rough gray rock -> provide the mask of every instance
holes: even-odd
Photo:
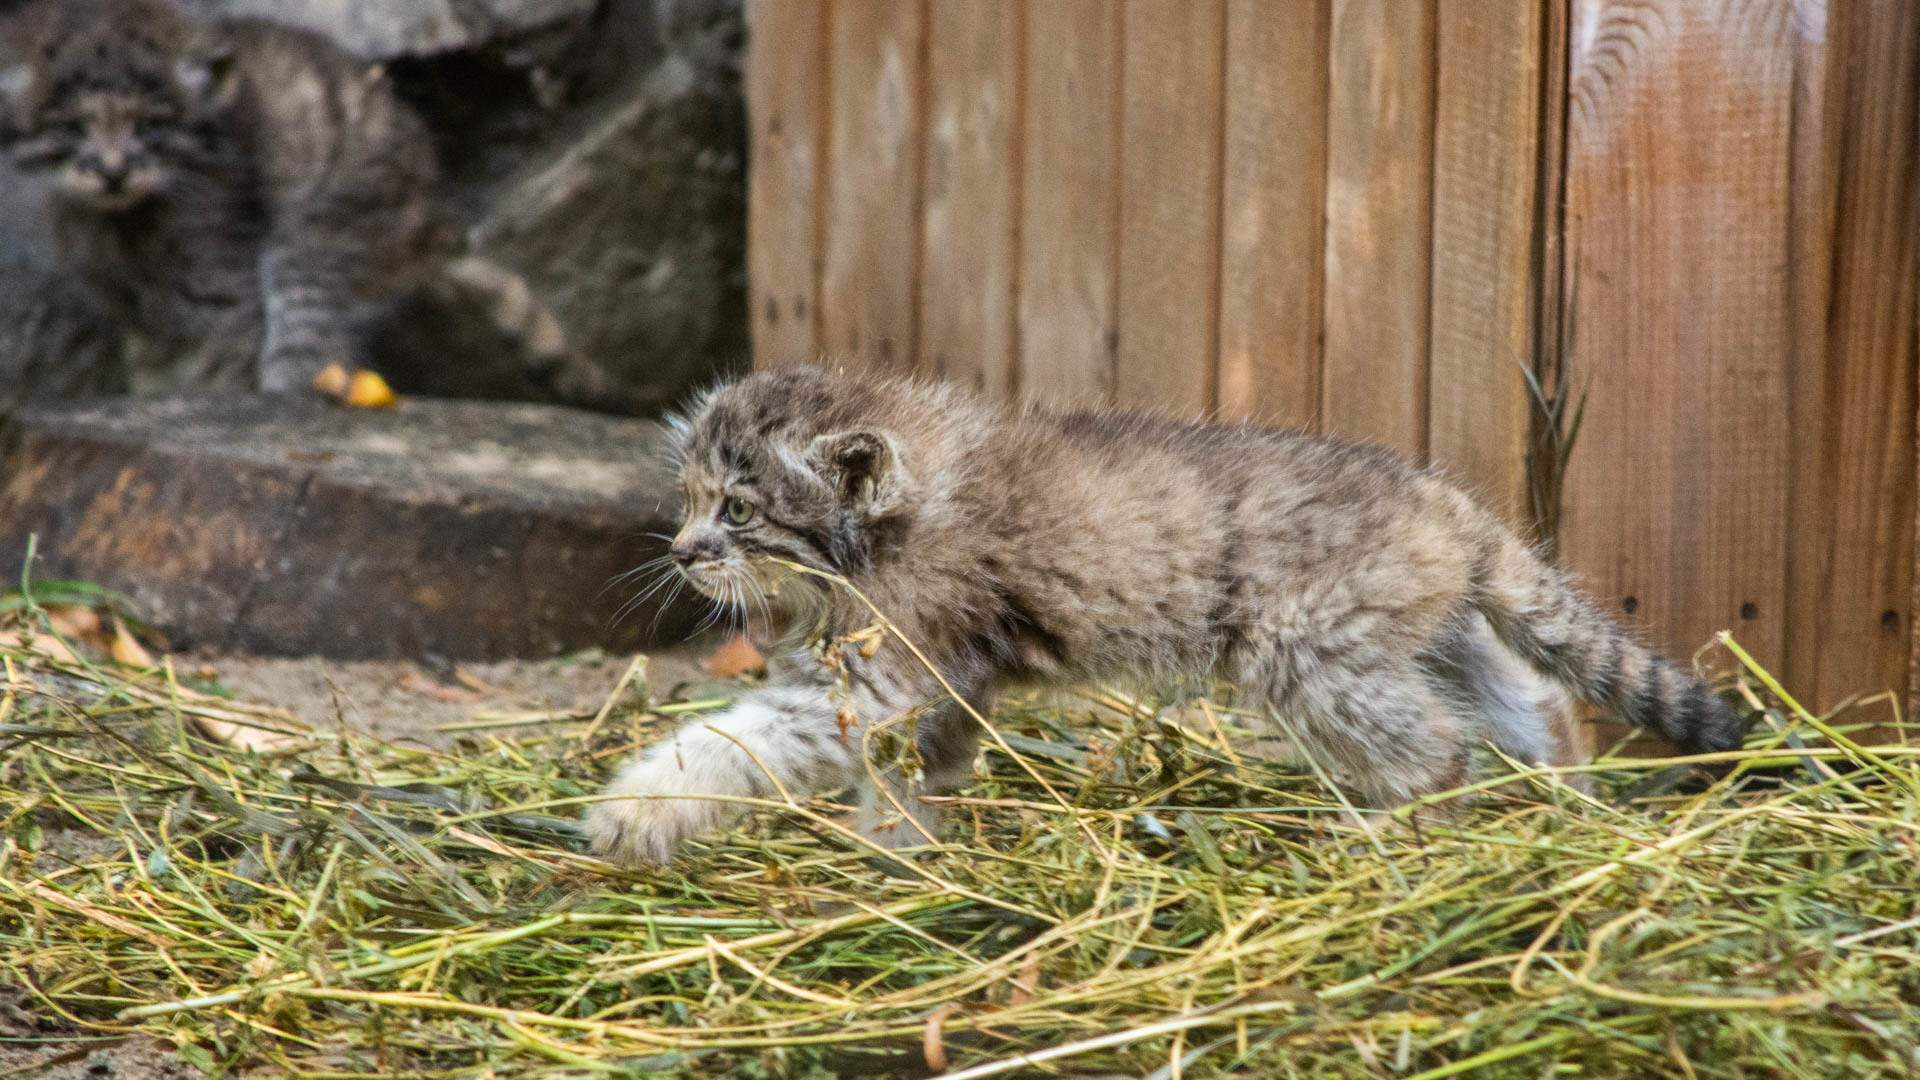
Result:
[[[521,273],[569,332],[571,346],[625,386],[637,411],[664,409],[720,369],[744,360],[744,192],[740,101],[680,55],[668,55],[644,81],[596,123],[505,190],[471,232],[474,250]]]
[[[691,610],[659,607],[660,592],[620,619],[622,604],[645,588],[621,575],[663,554],[678,514],[678,485],[662,464],[665,435],[660,424],[545,406],[415,400],[391,410],[342,410],[304,398],[241,396],[210,400],[156,399],[41,404],[22,409],[0,445],[0,577],[17,581],[30,534],[38,537],[37,578],[87,580],[123,592],[174,647],[202,646],[267,655],[484,659],[544,656],[588,646],[628,650],[683,637]]]
[[[426,56],[482,47],[548,27],[586,20],[594,11],[597,0],[379,0],[370,4],[367,0],[192,0],[189,7],[202,13],[227,16],[257,16],[304,27],[326,35],[357,54],[375,61],[405,56]]]
[[[256,15],[313,29],[386,66],[398,91],[427,118],[439,151],[449,208],[477,252],[529,282],[533,296],[559,319],[573,359],[551,380],[564,400],[643,415],[671,407],[696,386],[745,363],[745,108],[740,86],[744,23],[737,0],[178,0],[203,16]],[[498,396],[500,386],[468,382],[467,368],[443,363],[447,377],[414,380],[448,396]],[[25,245],[0,220],[0,286],[8,285],[7,250]],[[21,216],[0,191],[0,219]],[[0,297],[0,317],[18,314]]]

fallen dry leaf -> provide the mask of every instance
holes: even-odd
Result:
[[[150,653],[131,633],[117,614],[112,620],[113,632],[110,654],[116,662],[128,667],[150,668],[156,666],[156,662]]]
[[[337,400],[345,397],[349,388],[349,375],[341,365],[334,364],[328,366],[316,375],[311,385],[314,390]]]
[[[701,669],[716,677],[729,678],[747,674],[764,672],[766,661],[744,634],[736,634],[699,662]]]
[[[344,398],[344,404],[351,408],[389,408],[398,404],[398,397],[382,377],[371,370],[357,370],[352,376]]]
[[[265,754],[304,744],[307,740],[297,735],[250,726],[202,714],[194,714],[192,719],[206,737],[226,745]]]
[[[443,685],[415,670],[408,670],[402,673],[398,681],[400,687],[410,692],[424,695],[449,704],[471,704],[482,700],[485,695],[475,690]]]
[[[479,694],[489,696],[501,693],[498,689],[486,683],[475,676],[462,667],[456,666],[453,671],[454,678],[459,682]]]
[[[54,630],[62,636],[71,639],[85,638],[102,633],[105,628],[98,614],[93,608],[82,605],[46,605],[42,608]]]
[[[1029,957],[1019,970],[1014,980],[1008,1003],[1012,1007],[1018,1007],[1031,1001],[1038,986],[1040,975],[1040,955],[1036,952]]]
[[[75,663],[78,659],[69,648],[59,639],[47,634],[33,634],[30,647],[21,632],[8,631],[0,633],[0,648],[7,648],[23,650],[29,649],[57,662]]]
[[[943,1044],[943,1027],[945,1019],[957,1009],[953,1002],[946,1002],[934,1009],[927,1018],[923,1034],[923,1054],[927,1068],[935,1074],[947,1071],[949,1063]]]

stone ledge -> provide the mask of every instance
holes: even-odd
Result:
[[[24,409],[0,441],[0,575],[17,579],[30,533],[40,537],[36,577],[81,579],[125,592],[171,645],[279,655],[477,659],[544,656],[590,645],[624,651],[677,640],[691,623],[692,610],[648,607],[614,618],[634,588],[612,580],[662,552],[679,510],[677,485],[661,464],[667,434],[659,424],[538,405],[411,400],[390,411],[341,410],[310,399],[239,396],[210,400],[160,399],[57,403]]]

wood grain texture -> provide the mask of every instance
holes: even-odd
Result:
[[[1525,527],[1530,518],[1526,466],[1531,404],[1521,368],[1533,362],[1531,339],[1535,277],[1543,4],[1530,1],[1508,5],[1446,4],[1438,5],[1434,140],[1429,422],[1431,456],[1512,525]]]
[[[1568,477],[1565,555],[1610,609],[1648,627],[1652,641],[1683,658],[1727,627],[1764,663],[1777,666],[1782,655],[1788,483],[1789,249],[1789,176],[1793,48],[1788,27],[1789,2],[1656,5],[1576,0],[1571,21],[1567,179],[1568,251],[1576,254],[1578,340],[1572,360],[1575,382],[1589,384],[1592,396]]]
[[[1383,443],[1419,460],[1427,455],[1428,327],[1434,10],[1432,0],[1334,0],[1330,30],[1323,423],[1328,432]]]
[[[1790,24],[1795,52],[1790,191],[1791,232],[1787,283],[1791,307],[1792,357],[1789,373],[1789,534],[1783,675],[1793,680],[1799,693],[1816,689],[1823,619],[1814,614],[1831,573],[1831,547],[1826,537],[1831,495],[1828,487],[1826,394],[1831,338],[1828,327],[1838,198],[1839,160],[1847,84],[1846,44],[1828,45],[1837,24],[1822,7],[1810,6]]]
[[[1314,425],[1441,461],[1512,520],[1525,519],[1524,453],[1531,417],[1517,365],[1529,356],[1549,381],[1563,360],[1591,400],[1568,480],[1563,555],[1607,605],[1681,656],[1728,627],[1813,704],[1911,684],[1916,540],[1916,183],[1920,183],[1920,6],[1887,0],[1830,5],[1808,0],[1520,0],[1511,6],[1410,0],[749,0],[753,318],[758,363],[809,356],[947,373],[997,393]],[[1558,352],[1562,326],[1578,327],[1571,354]]]
[[[1329,0],[1314,0],[1282,5],[1260,0],[1229,0],[1226,12],[1226,65],[1221,250],[1218,406],[1221,417],[1311,428],[1319,421],[1326,144],[1326,56]]]
[[[1122,186],[1119,230],[1120,276],[1117,322],[1116,399],[1123,404],[1185,418],[1210,412],[1215,400],[1220,260],[1219,239],[1224,0],[1127,0],[1123,85]]]
[[[919,0],[832,0],[829,27],[831,142],[823,243],[821,333],[823,351],[830,363],[896,369],[910,365],[916,352],[922,150],[924,6]]]
[[[1838,99],[1827,141],[1838,151],[1827,320],[1810,328],[1826,331],[1823,394],[1819,406],[1821,505],[1794,529],[1795,565],[1811,564],[1821,570],[1809,607],[1793,613],[1796,622],[1812,617],[1817,651],[1814,671],[1794,683],[1823,709],[1848,696],[1892,690],[1905,697],[1914,566],[1916,354],[1916,291],[1920,285],[1920,9],[1910,3],[1882,2],[1835,6],[1825,37],[1834,75],[1825,85]]]
[[[1118,91],[1121,57],[1122,7],[1107,0],[1039,0],[1027,10],[1025,139],[1021,167],[1018,322],[1020,391],[1038,399],[1088,404],[1110,400],[1113,389],[1114,294],[1117,277],[1114,231],[1119,195]]]
[[[1020,7],[1014,0],[933,0],[930,10],[926,181],[923,216],[925,262],[921,290],[920,370],[1003,395],[1012,393],[1012,314],[1017,178],[1017,67],[1021,60]]]
[[[816,270],[819,249],[816,217],[821,146],[822,92],[826,76],[823,25],[827,0],[749,0],[746,10],[749,55],[745,81],[752,137],[748,223],[750,316],[755,363],[762,366],[810,360],[817,352]]]

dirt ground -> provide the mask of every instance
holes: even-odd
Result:
[[[203,1074],[180,1058],[168,1043],[145,1035],[115,1036],[86,1031],[71,1023],[49,1015],[24,989],[0,985],[0,1077],[30,1077],[34,1080],[193,1080]]]
[[[229,691],[240,700],[289,708],[303,721],[323,729],[342,723],[391,742],[443,747],[455,736],[442,728],[494,717],[541,712],[596,712],[614,690],[632,657],[591,650],[550,659],[432,665],[406,661],[339,661],[325,659],[206,655],[188,657],[179,663],[179,671]],[[741,683],[708,675],[698,665],[721,641],[709,638],[649,654],[646,675],[648,697],[657,702],[737,694]]]

